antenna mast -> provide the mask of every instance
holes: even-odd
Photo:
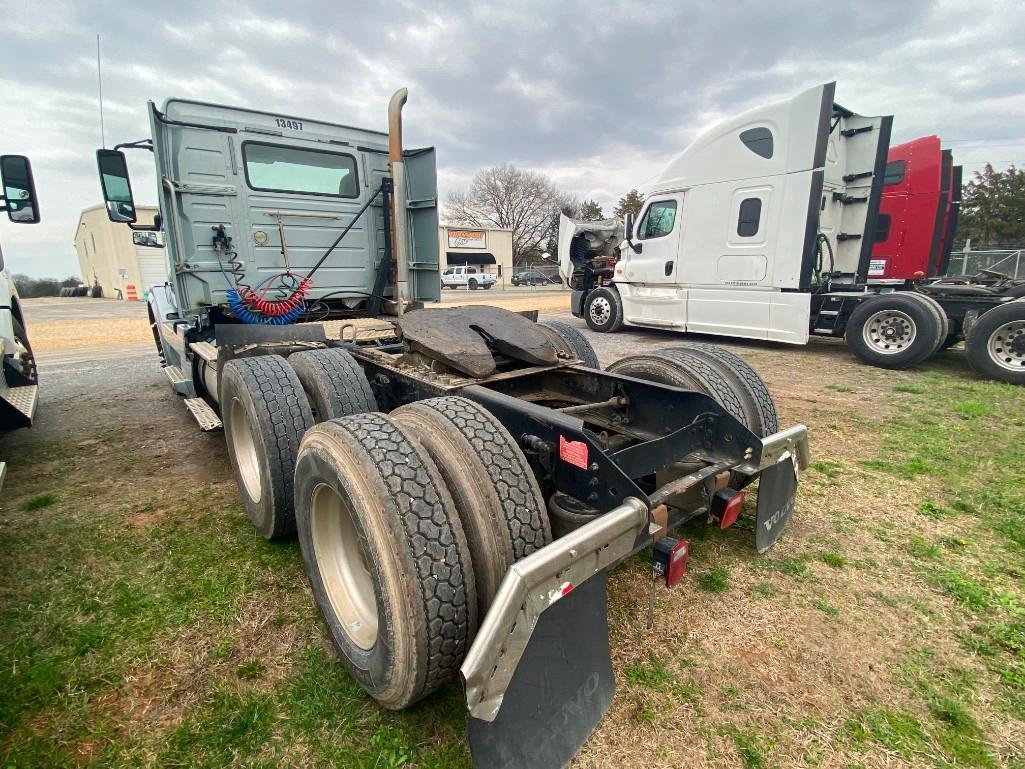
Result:
[[[102,81],[100,45],[100,35],[97,33],[96,40],[97,72],[99,99],[99,108],[101,135],[101,146],[106,149],[104,123],[103,104]]]

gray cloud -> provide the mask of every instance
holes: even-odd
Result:
[[[145,101],[180,96],[232,103],[288,114],[384,128],[386,100],[395,88],[408,85],[407,141],[438,146],[442,188],[461,187],[480,166],[506,161],[541,169],[579,198],[594,197],[609,206],[624,191],[649,179],[700,130],[724,116],[820,82],[838,80],[838,100],[859,112],[895,114],[895,142],[932,132],[953,139],[1000,138],[1004,142],[955,142],[956,156],[974,171],[985,159],[1025,161],[1025,70],[1021,45],[1025,24],[1018,3],[909,0],[897,3],[750,2],[610,2],[310,3],[234,2],[32,3],[1,1],[0,42],[6,65],[0,80],[3,152],[32,156],[45,220],[37,227],[1,226],[8,267],[40,276],[78,272],[71,240],[79,211],[100,199],[92,157],[100,139],[96,104],[95,33],[102,34],[107,144],[147,136]],[[141,154],[132,163],[138,197],[153,201],[154,179]]]

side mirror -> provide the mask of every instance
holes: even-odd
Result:
[[[109,220],[116,223],[133,223],[137,221],[136,211],[129,178],[125,156],[122,151],[101,149],[97,151],[97,163]]]
[[[634,213],[627,213],[625,217],[624,236],[624,240],[634,253],[640,254],[643,249],[642,243],[635,243],[632,241],[634,228]]]
[[[18,155],[0,155],[0,175],[5,206],[2,210],[6,210],[10,221],[17,223],[32,224],[41,221],[30,161],[26,157]]]

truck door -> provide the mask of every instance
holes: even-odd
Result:
[[[638,218],[633,240],[640,250],[640,254],[627,247],[622,248],[626,258],[622,261],[624,283],[661,285],[677,283],[677,260],[682,222],[683,193],[653,195],[645,204]]]

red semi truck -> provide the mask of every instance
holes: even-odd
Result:
[[[869,284],[897,284],[936,277],[946,274],[949,263],[953,238],[956,231],[961,195],[962,167],[953,164],[951,151],[943,149],[939,136],[931,135],[889,148],[879,212],[874,232],[874,241],[868,275]]]

